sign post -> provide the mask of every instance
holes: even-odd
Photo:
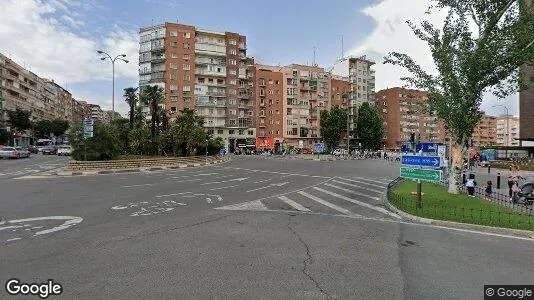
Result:
[[[317,151],[318,157],[319,158],[320,158],[320,154],[324,152],[325,145],[322,143],[317,143],[319,144],[315,144],[314,149],[316,153]]]
[[[442,175],[442,170],[436,170],[442,166],[442,159],[438,156],[427,156],[407,155],[403,155],[401,159],[402,166],[400,168],[400,176],[408,179],[417,180],[417,207],[422,208],[422,181],[438,182],[441,181]]]
[[[84,146],[84,161],[88,160],[87,159],[87,146],[86,148],[87,143],[87,139],[92,138],[93,138],[93,132],[94,120],[91,118],[85,118],[83,122],[83,126]]]

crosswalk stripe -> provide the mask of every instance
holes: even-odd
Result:
[[[396,214],[390,212],[383,208],[374,206],[370,204],[353,199],[347,197],[321,188],[315,187],[313,187],[314,189],[330,195],[347,201],[358,205],[363,206],[368,208],[385,214],[396,218],[401,219],[401,217]]]
[[[376,182],[374,183],[370,183],[360,180],[351,179],[345,178],[340,178],[340,179],[348,181],[355,182],[366,185],[371,186],[377,187],[380,188],[384,188],[388,185],[382,184],[376,184]]]
[[[326,206],[344,214],[349,215],[353,215],[355,214],[348,210],[326,201],[302,191],[299,191],[298,194],[299,194],[310,199]]]
[[[215,208],[215,209],[220,210],[243,210],[264,211],[268,211],[268,208],[259,200],[253,200],[255,201],[250,201],[248,202],[231,205],[220,207]]]
[[[309,209],[294,201],[284,196],[281,196],[277,198],[281,200],[291,206],[297,210],[299,211],[303,211],[310,212],[310,210]]]
[[[382,184],[383,186],[387,186],[390,182],[389,180],[385,179],[381,180],[377,179],[370,179],[358,177],[352,177],[352,178],[369,182],[376,184]]]
[[[333,180],[333,182],[334,182],[345,185],[349,186],[354,187],[365,190],[372,192],[379,193],[383,193],[384,191],[372,189],[358,185],[344,182],[342,181],[337,180]]]
[[[362,193],[356,192],[356,191],[341,187],[332,184],[326,183],[325,182],[325,186],[333,187],[334,188],[347,192],[360,196],[361,196],[375,200],[379,201],[381,200],[377,197],[373,197]]]

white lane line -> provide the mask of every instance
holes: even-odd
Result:
[[[245,177],[243,178],[236,178],[228,180],[222,181],[212,182],[204,183],[200,184],[203,186],[204,185],[208,185],[224,183],[236,181],[243,181],[249,178],[250,177]]]
[[[333,187],[334,188],[347,192],[360,196],[368,198],[373,200],[380,201],[380,198],[376,197],[373,197],[362,193],[356,192],[356,191],[341,187],[331,184],[327,183],[326,182],[325,186]]]
[[[358,185],[344,182],[342,181],[337,180],[333,180],[333,182],[334,182],[348,186],[355,187],[364,190],[376,193],[380,193],[379,194],[384,192],[384,190],[378,190],[372,189]]]
[[[7,242],[12,241],[20,240],[22,238],[20,238],[16,237],[18,238],[13,238],[6,240]]]
[[[145,186],[150,186],[154,185],[161,184],[161,182],[156,182],[158,183],[150,183],[144,184],[130,185],[122,186],[122,188],[140,187]],[[176,181],[177,183],[181,183],[188,182],[199,181],[203,179],[192,179],[190,180],[186,180]]]
[[[380,183],[384,185],[385,186],[386,186],[392,181],[382,180],[374,179],[370,179],[358,177],[352,177],[352,178],[369,182],[377,184],[377,183],[380,184]]]
[[[329,179],[333,177],[319,176],[313,175],[299,174],[291,173],[279,172],[260,170],[256,170],[243,168],[231,167],[218,167],[216,168],[231,169],[242,170],[254,172],[256,173],[257,172],[266,173],[283,175],[298,176],[307,177],[318,178],[322,178]]]
[[[290,182],[284,182],[280,183],[273,183],[266,186],[250,190],[246,191],[246,193],[247,193],[264,189],[269,188],[275,187],[275,186],[279,187],[287,184]]]
[[[342,213],[346,215],[353,215],[355,214],[348,210],[343,208],[324,200],[312,195],[307,193],[303,191],[299,191],[298,194],[299,194],[310,199],[319,203],[330,208]]]
[[[314,187],[314,189],[330,195],[347,201],[358,205],[363,206],[368,208],[396,218],[401,220],[401,217],[381,207],[377,207],[367,203],[352,199],[342,195],[326,190],[322,189],[323,188]]]
[[[252,183],[260,183],[272,180],[273,179],[275,178],[269,178],[267,179],[266,179],[254,182]]]
[[[187,175],[181,176],[169,177],[169,179],[188,178],[186,177],[206,176],[209,176],[218,174],[220,173],[203,173],[201,174]]]
[[[377,182],[371,183],[370,183],[360,180],[349,179],[347,178],[338,177],[338,179],[346,180],[347,181],[354,182],[370,186],[373,186],[379,188],[386,188],[387,186],[387,184],[377,184]]]
[[[303,211],[310,212],[311,210],[294,201],[290,199],[285,196],[281,196],[277,198],[281,200],[295,209],[299,211]]]
[[[220,210],[233,210],[254,211],[269,211],[269,209],[260,201],[262,200],[253,200],[255,201],[251,201],[243,203],[215,208],[215,209]]]
[[[219,190],[224,189],[237,187],[239,185],[231,185],[233,186],[229,186],[214,188],[210,189],[210,191]]]

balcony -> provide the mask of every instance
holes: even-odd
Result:
[[[239,46],[239,50],[246,50],[247,48],[245,43],[240,43]]]
[[[249,99],[251,98],[251,94],[247,93],[240,93],[238,97],[240,99]]]
[[[246,60],[247,59],[246,55],[242,54],[239,55],[240,60]]]
[[[196,75],[201,75],[219,77],[225,77],[227,76],[226,72],[219,72],[211,71],[204,69],[196,69],[195,72]]]
[[[207,97],[208,96],[219,97],[226,97],[226,93],[224,92],[217,92],[213,91],[210,91],[206,92]]]
[[[151,47],[151,51],[154,52],[160,52],[165,50],[165,45],[163,44],[161,45],[152,45]]]

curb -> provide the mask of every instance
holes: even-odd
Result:
[[[206,162],[208,163],[185,163],[177,165],[166,167],[157,167],[141,168],[127,169],[105,170],[83,171],[60,171],[55,173],[54,175],[62,177],[74,176],[89,175],[117,174],[124,173],[131,173],[146,172],[157,171],[178,169],[194,167],[205,166],[214,164],[218,164],[230,161],[230,158],[222,158],[222,159]]]
[[[513,236],[525,238],[534,239],[534,231],[497,227],[494,227],[482,225],[465,223],[424,218],[412,215],[401,210],[396,207],[389,202],[387,198],[387,190],[382,196],[382,201],[387,208],[391,211],[397,214],[406,220],[423,224],[432,225],[443,227],[458,229],[476,230],[487,233],[498,234],[505,234]]]

